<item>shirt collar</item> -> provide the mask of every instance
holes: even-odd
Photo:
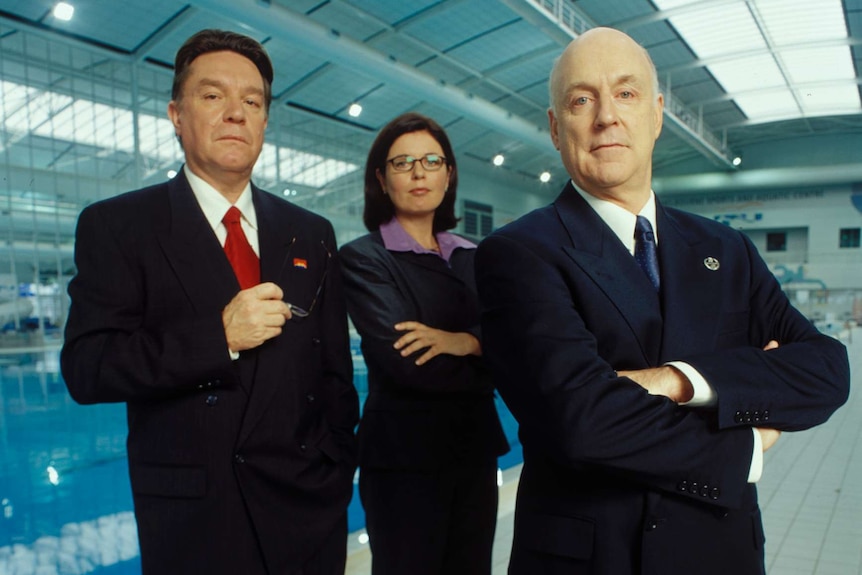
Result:
[[[434,254],[448,262],[457,248],[471,249],[476,248],[475,244],[464,238],[448,232],[440,232],[435,235],[440,249],[439,253],[425,248],[406,232],[398,220],[394,216],[390,221],[380,225],[379,229],[384,245],[387,250],[399,252],[413,252],[419,254]]]
[[[580,189],[572,182],[573,187],[596,212],[622,242],[625,247],[633,254],[635,246],[634,237],[634,231],[638,215],[646,217],[652,226],[655,236],[656,246],[659,240],[658,229],[656,223],[656,207],[654,191],[650,190],[649,198],[640,212],[636,215],[614,203],[594,196]]]
[[[235,204],[231,204],[225,197],[206,181],[196,175],[186,164],[183,170],[191,188],[208,222],[213,229],[220,225],[224,216],[229,208],[234,205],[241,211],[243,218],[252,229],[257,230],[257,221],[252,198],[250,181],[245,187]]]

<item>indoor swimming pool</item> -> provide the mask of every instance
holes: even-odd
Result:
[[[57,350],[0,357],[0,575],[140,575],[140,562],[125,452],[126,420],[124,404],[78,405],[71,399],[59,374]],[[514,419],[499,400],[500,416],[514,449],[499,461],[504,469],[521,461]],[[364,527],[364,516],[354,484],[354,496],[348,511],[349,530],[355,531]],[[367,391],[367,383],[361,358],[355,350],[353,359],[357,365],[354,380],[363,402]]]

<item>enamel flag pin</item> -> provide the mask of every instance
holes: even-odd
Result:
[[[300,258],[294,258],[293,261],[293,266],[296,268],[300,268],[307,269],[307,260]]]

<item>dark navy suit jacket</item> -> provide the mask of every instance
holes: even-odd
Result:
[[[76,240],[77,275],[70,284],[71,305],[61,359],[63,375],[73,398],[82,403],[127,402],[129,430],[127,448],[144,573],[263,573],[285,573],[303,563],[343,519],[351,494],[355,462],[354,429],[358,416],[340,274],[333,231],[328,221],[252,186],[252,193],[259,226],[261,281],[277,282],[290,302],[308,309],[322,281],[321,295],[309,318],[287,321],[282,334],[230,361],[220,312],[239,291],[237,280],[182,171],[172,181],[92,204],[80,214]]]
[[[753,447],[752,425],[797,431],[822,423],[848,398],[849,368],[844,345],[820,333],[791,304],[745,234],[704,218],[656,205],[662,292],[658,295],[632,256],[604,222],[569,183],[555,202],[498,230],[479,245],[476,261],[485,355],[503,398],[519,422],[525,458],[517,505],[510,574],[595,574],[714,575],[763,573],[763,535],[755,487],[747,482]],[[651,394],[615,372],[659,366],[671,360],[683,360],[697,369],[716,390],[719,403],[711,409],[691,409]],[[778,350],[761,350],[772,338],[781,344]]]
[[[362,340],[362,350],[368,370],[369,392],[359,430],[360,467],[395,470],[434,471],[453,466],[476,465],[494,465],[498,456],[509,450],[496,410],[490,376],[481,358],[441,354],[420,367],[414,363],[419,353],[404,358],[392,345],[402,335],[393,328],[397,322],[415,320],[434,328],[455,332],[470,332],[480,339],[478,306],[473,271],[474,249],[455,249],[448,264],[437,255],[388,251],[378,231],[346,244],[341,250],[349,312]]]

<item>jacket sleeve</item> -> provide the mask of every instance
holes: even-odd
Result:
[[[741,428],[719,430],[711,414],[678,406],[666,398],[651,395],[629,379],[618,377],[612,366],[599,356],[597,340],[587,328],[570,290],[576,270],[573,262],[562,262],[563,253],[553,254],[528,245],[526,241],[497,233],[481,242],[476,258],[477,282],[482,309],[482,327],[485,359],[490,365],[499,391],[520,424],[520,434],[525,448],[552,460],[565,468],[598,471],[668,492],[678,493],[683,482],[710,486],[706,496],[684,492],[680,495],[713,504],[731,507],[739,505],[746,488],[753,447],[752,430]]]
[[[139,238],[109,214],[103,203],[85,209],[80,215],[76,232],[75,259],[77,274],[69,284],[71,305],[65,329],[65,341],[61,354],[61,371],[71,395],[78,403],[119,402],[158,399],[196,390],[199,385],[228,383],[236,377],[229,355],[220,313],[172,315],[163,314],[158,322],[147,319],[146,310],[159,307],[164,302],[146,301],[144,283],[155,279],[145,275],[132,248],[139,248]]]
[[[323,299],[320,304],[320,310],[323,317],[323,373],[328,396],[326,404],[327,408],[327,418],[332,428],[338,432],[342,440],[353,453],[354,429],[359,419],[358,395],[353,383],[353,369],[350,348],[341,264],[332,227],[328,223],[325,242],[333,256],[333,261],[322,290]]]
[[[822,423],[848,399],[850,376],[847,353],[844,345],[834,338],[820,333],[790,302],[749,239],[742,236],[751,269],[747,315],[742,311],[735,320],[742,328],[740,337],[757,345],[743,345],[682,359],[699,371],[716,391],[718,398],[718,419],[721,429],[742,426],[762,426],[787,431],[803,430]],[[770,340],[778,341],[779,348],[765,352],[758,346]]]
[[[474,376],[475,365],[472,358],[440,354],[421,366],[414,364],[421,352],[403,358],[393,345],[404,334],[394,329],[395,324],[404,321],[420,321],[420,313],[409,294],[406,279],[393,268],[385,248],[373,244],[369,241],[362,245],[354,243],[343,246],[340,253],[343,269],[348,310],[353,323],[362,339],[362,349],[367,363],[380,369],[391,384],[433,393],[445,393],[483,390],[487,384],[478,382]]]

